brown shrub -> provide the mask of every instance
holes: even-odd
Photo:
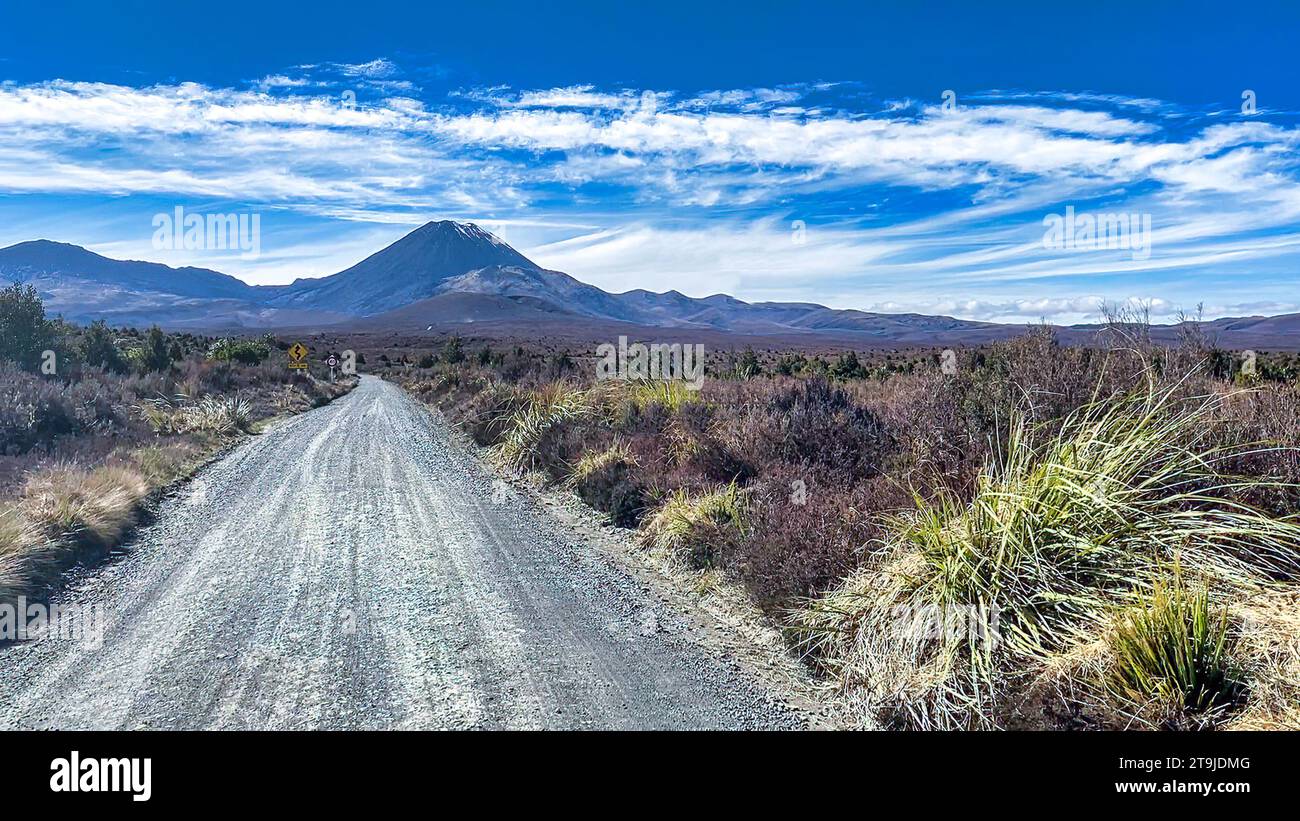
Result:
[[[823,592],[859,566],[871,542],[882,535],[881,513],[909,506],[910,498],[894,481],[880,476],[849,487],[825,482],[814,475],[786,469],[768,476],[754,489],[748,538],[733,549],[726,566],[740,579],[761,606],[779,611],[794,600]]]
[[[755,466],[760,474],[768,467],[779,464],[797,465],[845,481],[858,480],[879,474],[885,455],[894,445],[888,431],[872,411],[857,401],[850,391],[821,377],[787,379],[754,388],[755,395],[726,412],[729,443],[744,460]]]

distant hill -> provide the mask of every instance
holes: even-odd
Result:
[[[573,337],[574,333],[652,328],[688,335],[740,335],[786,340],[868,345],[978,344],[1022,333],[1026,327],[916,314],[886,314],[830,308],[812,303],[748,303],[722,293],[698,299],[675,291],[610,293],[561,272],[542,268],[492,234],[472,223],[437,221],[426,224],[342,272],[321,278],[299,279],[287,286],[253,286],[214,270],[109,259],[75,245],[39,240],[0,249],[0,281],[30,282],[41,291],[50,312],[79,322],[102,318],[117,324],[150,324],[199,329],[330,328],[344,330],[420,332],[464,327],[473,323],[499,333],[522,332]],[[1203,324],[1203,329],[1223,347],[1300,350],[1300,314],[1221,319]],[[1092,338],[1096,325],[1060,328],[1063,340],[1080,343]],[[1171,326],[1156,326],[1152,334],[1162,341],[1176,341],[1178,330]]]
[[[30,282],[38,287],[100,285],[124,290],[208,299],[256,299],[257,289],[232,276],[206,269],[192,267],[174,268],[158,263],[116,260],[101,256],[79,246],[45,240],[34,240],[0,249],[0,277],[12,281]]]

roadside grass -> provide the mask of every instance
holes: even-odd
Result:
[[[554,462],[547,460],[546,439],[562,431],[563,426],[589,415],[593,409],[586,391],[561,382],[555,382],[532,393],[506,423],[504,436],[496,448],[496,456],[502,464],[515,469],[542,469],[555,466]]]
[[[647,504],[645,489],[638,484],[633,475],[639,463],[625,442],[617,440],[606,449],[583,454],[566,483],[582,500],[595,509],[608,513],[614,524],[624,527],[631,527],[637,524]]]
[[[149,486],[142,473],[124,466],[106,466],[90,469],[84,469],[71,466],[61,466],[35,474],[29,478],[19,501],[19,508],[23,516],[51,538],[63,535],[99,546],[110,545],[133,523],[136,507],[149,493]]]
[[[220,444],[220,440],[209,438],[198,438],[193,442],[185,441],[136,448],[129,452],[127,461],[138,469],[151,489],[165,487],[187,476],[201,464],[207,454]]]
[[[1256,481],[1224,475],[1219,468],[1237,449],[1212,443],[1217,397],[1177,404],[1173,390],[1152,390],[1130,399],[1087,406],[1069,417],[1056,435],[1037,446],[1023,420],[1012,425],[1004,457],[987,468],[968,504],[945,495],[931,501],[918,498],[914,510],[896,518],[876,561],[851,575],[839,588],[812,602],[795,617],[807,651],[849,690],[898,727],[946,729],[1003,726],[1023,704],[1033,679],[1047,671],[1054,657],[1090,643],[1111,626],[1118,611],[1150,602],[1147,620],[1130,621],[1115,633],[1116,679],[1126,669],[1136,682],[1125,691],[1134,698],[1156,675],[1139,664],[1138,633],[1155,629],[1157,615],[1186,604],[1162,587],[1162,568],[1178,562],[1221,593],[1259,590],[1276,582],[1295,582],[1300,564],[1300,523],[1272,518],[1234,500],[1232,494]],[[990,630],[935,631],[919,635],[898,613],[938,607],[939,612],[969,612],[987,620]]]
[[[141,472],[127,465],[110,465],[87,469],[69,465],[60,465],[29,475],[19,498],[0,511],[0,600],[9,600],[54,582],[62,571],[78,560],[87,548],[101,550],[112,546],[135,522],[139,507],[153,489]]]
[[[46,541],[36,524],[26,519],[14,504],[0,507],[0,601],[7,601],[27,591],[33,580],[45,574],[53,563],[54,545]]]
[[[646,523],[641,533],[641,541],[661,558],[701,570],[712,568],[720,562],[730,545],[743,538],[747,525],[746,499],[734,482],[706,493],[692,495],[684,490],[675,491]]]
[[[493,382],[476,394],[466,413],[466,427],[479,445],[497,445],[508,430],[516,424],[518,415],[526,406],[529,400],[523,391],[499,382]]]
[[[239,397],[217,396],[206,396],[192,403],[183,394],[171,399],[160,398],[147,401],[141,405],[140,411],[156,433],[167,435],[200,432],[223,434],[249,431],[251,426],[251,406],[248,401]]]

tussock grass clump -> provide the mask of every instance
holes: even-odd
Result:
[[[636,466],[636,458],[624,442],[616,440],[611,446],[602,451],[586,453],[575,466],[572,481],[576,483],[589,478],[613,467],[622,466]]]
[[[111,544],[134,522],[136,506],[149,494],[149,484],[141,473],[127,466],[105,466],[89,470],[72,467],[61,467],[38,473],[29,478],[19,505],[24,517],[52,539],[66,534],[101,546]]]
[[[60,570],[76,561],[80,547],[106,548],[116,542],[135,521],[137,507],[151,489],[141,472],[127,466],[106,466],[88,470],[66,465],[43,470],[28,477],[17,503],[0,508],[0,601],[9,600],[55,578]]]
[[[525,404],[513,414],[505,425],[503,438],[496,448],[496,456],[504,465],[520,470],[546,467],[540,458],[543,443],[548,435],[558,431],[564,425],[590,415],[592,408],[585,391],[563,382],[556,382],[530,394]]]
[[[1271,518],[1232,500],[1235,492],[1253,481],[1221,475],[1220,466],[1236,452],[1213,442],[1217,398],[1175,403],[1173,389],[1087,406],[1066,418],[1056,434],[1039,443],[1027,422],[1014,422],[1000,458],[984,470],[969,504],[943,494],[931,501],[917,498],[915,510],[896,517],[874,560],[796,617],[809,651],[839,676],[843,685],[891,724],[927,729],[1005,725],[1030,680],[1059,655],[1092,642],[1112,625],[1116,611],[1155,594],[1161,568],[1178,561],[1219,588],[1252,589],[1280,578],[1295,579],[1300,560],[1300,523]],[[899,613],[963,613],[974,629],[917,631],[915,618],[899,618]]]
[[[1236,706],[1246,691],[1240,675],[1228,652],[1229,622],[1228,608],[1212,606],[1208,587],[1188,588],[1177,575],[1174,580],[1157,582],[1150,595],[1119,615],[1107,641],[1112,659],[1105,681],[1106,690],[1122,704],[1131,708],[1136,714],[1153,716],[1155,722],[1175,721],[1185,713],[1200,714]]]
[[[15,507],[0,508],[0,602],[9,600],[25,591],[31,578],[44,572],[52,562],[52,551],[39,528],[24,517]]]
[[[247,431],[251,428],[252,415],[250,402],[238,397],[209,397],[201,398],[197,403],[177,405],[166,399],[152,400],[142,404],[140,410],[155,432],[166,435],[200,432],[219,434],[228,434]],[[183,396],[178,398],[179,402],[186,402]]]
[[[743,536],[747,528],[745,494],[733,482],[710,492],[692,496],[684,488],[673,493],[647,523],[641,535],[642,541],[663,556],[698,569],[712,567],[721,558],[728,544]]]
[[[628,394],[638,409],[644,411],[647,407],[657,404],[670,413],[676,413],[687,405],[703,401],[699,390],[692,390],[683,381],[660,379],[637,379],[628,382]]]
[[[625,527],[635,526],[645,505],[644,492],[632,475],[639,462],[625,443],[617,440],[605,450],[585,453],[575,466],[568,483],[581,499],[594,508],[608,513],[615,524]]]
[[[516,421],[516,415],[522,412],[527,405],[528,397],[524,391],[500,382],[490,382],[474,396],[464,414],[464,426],[478,445],[497,445]]]

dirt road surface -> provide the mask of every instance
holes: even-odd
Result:
[[[88,729],[755,728],[799,726],[797,716],[723,654],[703,648],[641,583],[560,526],[526,494],[495,480],[460,439],[395,385],[367,376],[350,395],[250,438],[160,503],[151,522],[136,532],[119,557],[78,574],[51,602],[103,615],[102,640],[36,638],[0,647],[0,727]]]

